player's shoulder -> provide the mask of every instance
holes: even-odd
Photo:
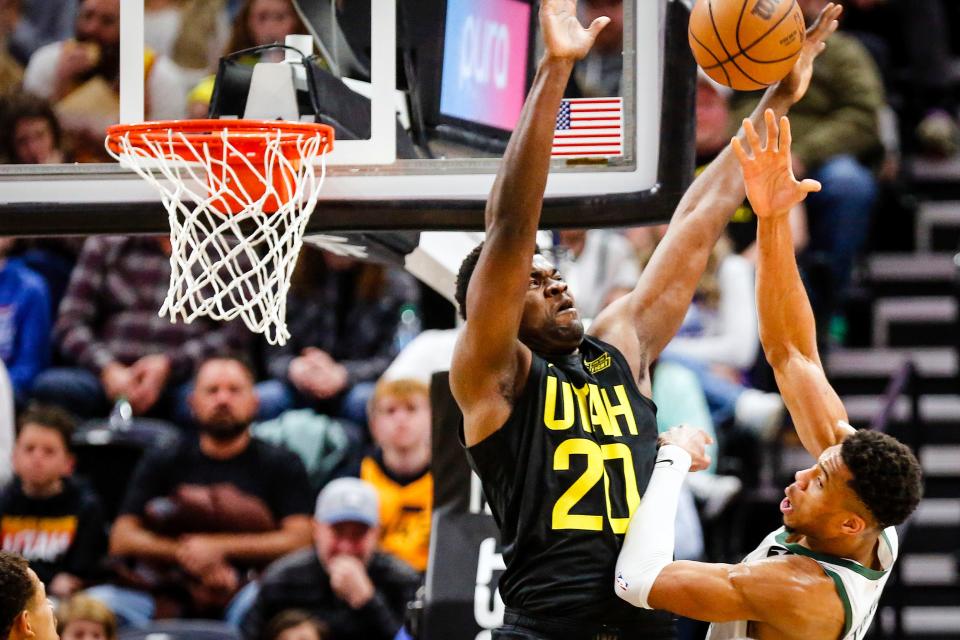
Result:
[[[787,554],[771,556],[734,565],[731,571],[731,580],[743,597],[750,602],[754,610],[766,613],[764,622],[782,630],[804,631],[803,637],[826,637],[843,624],[845,614],[842,603],[837,594],[834,581],[814,559],[802,555]]]
[[[842,606],[837,598],[833,580],[822,568],[817,561],[807,556],[792,554],[783,554],[742,562],[731,568],[731,580],[741,593],[760,608],[777,607],[796,616],[809,612],[809,607],[831,608],[831,604],[835,601],[837,612],[842,615]]]

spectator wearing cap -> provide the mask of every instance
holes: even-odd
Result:
[[[314,531],[314,548],[293,553],[272,564],[264,574],[258,595],[240,627],[245,640],[259,640],[268,621],[285,609],[294,608],[307,612],[327,625],[335,640],[392,640],[402,626],[403,614],[419,583],[419,575],[402,561],[377,550],[379,531],[379,503],[376,491],[370,484],[355,478],[342,478],[329,483],[320,494],[316,505]]]

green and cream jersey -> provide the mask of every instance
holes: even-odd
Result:
[[[882,592],[898,553],[898,538],[894,527],[889,527],[882,532],[879,543],[878,557],[883,570],[874,570],[851,560],[814,552],[798,544],[787,542],[788,532],[782,527],[767,536],[755,550],[745,557],[744,563],[779,555],[793,554],[806,556],[815,560],[833,581],[844,608],[844,629],[838,640],[860,640],[865,637],[875,614]],[[749,640],[754,637],[748,620],[711,624],[706,640]]]

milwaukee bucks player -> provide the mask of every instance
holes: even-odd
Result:
[[[639,639],[672,637],[670,615],[634,609],[616,597],[609,585],[625,530],[645,491],[657,453],[657,435],[648,368],[680,326],[711,250],[723,228],[745,195],[737,159],[727,149],[698,177],[681,200],[668,231],[634,290],[603,311],[594,321],[587,337],[571,291],[553,265],[535,253],[535,238],[549,166],[555,118],[574,63],[585,55],[607,19],[598,19],[585,30],[577,20],[575,0],[543,0],[539,15],[546,48],[518,125],[511,138],[486,208],[486,242],[464,260],[457,282],[457,298],[466,322],[457,345],[451,372],[451,389],[464,415],[463,438],[472,467],[477,471],[499,527],[507,566],[499,585],[506,606],[505,627],[493,633],[495,638]],[[805,93],[816,53],[835,23],[831,18],[813,32],[793,72],[778,85],[769,89],[754,117],[760,122],[763,107],[783,113]],[[687,441],[700,465],[702,441]]]
[[[678,447],[662,447],[660,457],[671,464],[658,464],[641,506],[631,522],[617,566],[615,588],[619,596],[639,607],[653,607],[713,623],[708,640],[778,639],[783,640],[860,640],[867,633],[898,550],[895,525],[902,523],[917,506],[923,489],[919,464],[909,449],[886,434],[854,430],[847,422],[846,410],[827,380],[817,352],[813,316],[795,261],[787,212],[820,185],[813,180],[795,181],[791,167],[789,120],[782,117],[779,128],[772,112],[766,113],[767,144],[763,145],[748,121],[744,124],[753,154],[748,154],[737,139],[732,145],[742,163],[748,197],[758,217],[758,248],[757,297],[762,345],[803,445],[815,457],[815,464],[797,473],[781,504],[784,526],[766,537],[739,565],[672,561],[672,515],[690,457]]]

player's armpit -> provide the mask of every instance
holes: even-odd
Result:
[[[711,622],[750,620],[788,631],[790,637],[797,637],[796,631],[826,628],[839,632],[843,624],[843,609],[831,580],[811,558],[788,555],[731,565],[681,561],[673,562],[661,571],[650,593],[649,602],[651,606],[694,619]],[[829,637],[818,633],[806,637]]]

